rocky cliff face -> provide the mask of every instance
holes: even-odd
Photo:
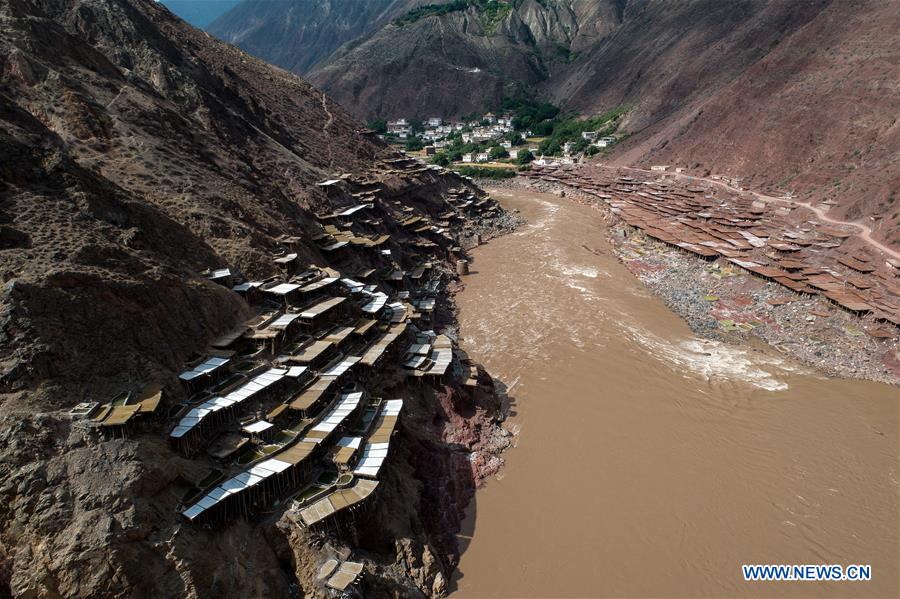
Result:
[[[206,28],[211,34],[271,63],[302,75],[319,62],[327,58],[340,46],[377,30],[391,19],[423,2],[422,0],[327,0],[245,0],[236,7],[218,18]]]
[[[580,52],[596,43],[616,27],[619,16],[618,2],[612,0],[570,1],[515,0],[490,10],[479,3],[438,16],[425,15],[414,20],[396,20],[364,40],[341,49],[310,74],[311,80],[331,94],[351,111],[363,116],[457,116],[495,105],[506,95],[514,95],[519,90],[543,84],[568,66]]]
[[[217,529],[186,526],[176,511],[188,481],[201,478],[209,465],[177,455],[167,445],[162,421],[135,437],[91,441],[66,413],[81,401],[103,401],[153,380],[165,389],[163,411],[184,398],[177,377],[189,356],[204,351],[209,340],[251,316],[246,301],[202,274],[205,269],[224,266],[260,279],[278,273],[271,256],[288,234],[301,261],[325,266],[330,263],[312,237],[322,230],[312,212],[330,209],[330,200],[316,183],[341,172],[380,179],[388,199],[423,215],[447,210],[446,189],[466,185],[456,176],[396,166],[397,155],[364,132],[352,117],[307,83],[192,29],[152,0],[10,0],[0,4],[0,268],[0,556],[0,596],[33,597],[140,596],[287,596],[298,589],[313,596],[325,592],[312,584],[316,548],[299,542],[288,522],[283,530],[278,513]],[[433,469],[415,463],[392,474],[398,487],[418,490],[384,495],[405,518],[395,525],[397,546],[372,542],[364,550],[387,569],[380,586],[431,594],[437,575],[452,567],[452,548],[444,540],[453,522],[421,523],[419,507],[442,511],[451,497],[464,505],[476,480],[468,452],[484,444],[499,407],[489,394],[467,407],[467,416],[447,415],[432,401],[432,414],[402,430],[412,449],[433,448],[436,462],[468,466]],[[487,434],[464,443],[446,441],[450,417],[483,424]],[[334,534],[315,542],[355,548],[353,541]],[[428,490],[440,484],[459,491],[437,497]],[[384,227],[399,226],[386,214]]]

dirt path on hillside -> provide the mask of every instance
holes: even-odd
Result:
[[[322,92],[322,107],[327,117],[322,130],[328,142],[329,160],[329,170],[332,169],[334,161],[334,154],[330,138],[329,130],[334,120],[334,118],[327,105],[327,96]]]

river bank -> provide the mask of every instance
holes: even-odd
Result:
[[[563,195],[567,198],[597,209],[610,226],[608,237],[618,257],[636,277],[663,300],[668,307],[684,319],[695,333],[706,339],[741,344],[756,338],[788,356],[827,375],[900,385],[900,349],[896,334],[891,338],[877,337],[867,333],[866,328],[859,318],[830,304],[819,297],[809,297],[789,290],[780,285],[764,281],[736,268],[712,264],[630,230],[595,197],[569,185],[517,178],[494,186],[494,189],[522,189]]]
[[[608,237],[608,225],[601,211],[552,194],[495,188],[492,193],[508,211],[519,210],[528,224],[473,251],[473,271],[458,296],[461,347],[506,385],[510,410],[506,426],[517,433],[503,470],[477,493],[460,536],[463,556],[449,589],[462,597],[626,596],[897,596],[898,420],[895,387],[857,380],[830,380],[761,344],[750,346],[707,339],[696,334],[624,267]],[[865,584],[747,584],[740,576],[741,563],[871,563],[877,579]]]

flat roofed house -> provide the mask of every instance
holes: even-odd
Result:
[[[305,365],[311,368],[316,368],[328,362],[334,354],[334,346],[332,342],[325,340],[315,340],[308,344],[303,346],[292,355],[287,357],[288,362]]]
[[[409,123],[404,117],[395,121],[389,121],[387,126],[388,128],[388,133],[396,134],[405,133],[409,133],[410,129]]]
[[[282,283],[274,282],[262,287],[262,292],[284,304],[289,305],[298,299],[297,289],[300,289],[300,285],[289,283]]]
[[[299,412],[301,417],[305,418],[317,412],[320,406],[328,401],[331,396],[340,388],[335,378],[318,378],[287,401],[286,404],[292,411]]]
[[[340,296],[334,296],[320,301],[314,305],[304,308],[300,313],[301,321],[309,328],[313,330],[319,330],[323,324],[338,322],[341,318],[347,314],[347,308],[349,304],[346,297]]]

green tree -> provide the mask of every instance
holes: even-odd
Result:
[[[539,146],[539,153],[543,155],[557,156],[562,153],[562,148],[560,143],[551,138],[542,142]]]
[[[424,146],[422,142],[419,138],[413,138],[409,139],[406,143],[406,151],[417,151],[421,150]]]
[[[432,163],[441,166],[446,167],[451,164],[451,160],[446,152],[441,152],[434,155],[432,159]]]
[[[372,130],[379,134],[383,134],[387,133],[387,121],[382,118],[377,118],[368,122],[367,127]]]
[[[527,150],[521,150],[518,155],[516,162],[520,165],[524,165],[532,162],[535,158],[531,151]]]
[[[525,140],[524,140],[519,132],[512,131],[506,134],[505,139],[511,143],[515,147],[520,146],[525,144]]]
[[[490,148],[489,155],[492,160],[495,160],[509,157],[509,154],[506,149],[501,146],[497,145]]]

